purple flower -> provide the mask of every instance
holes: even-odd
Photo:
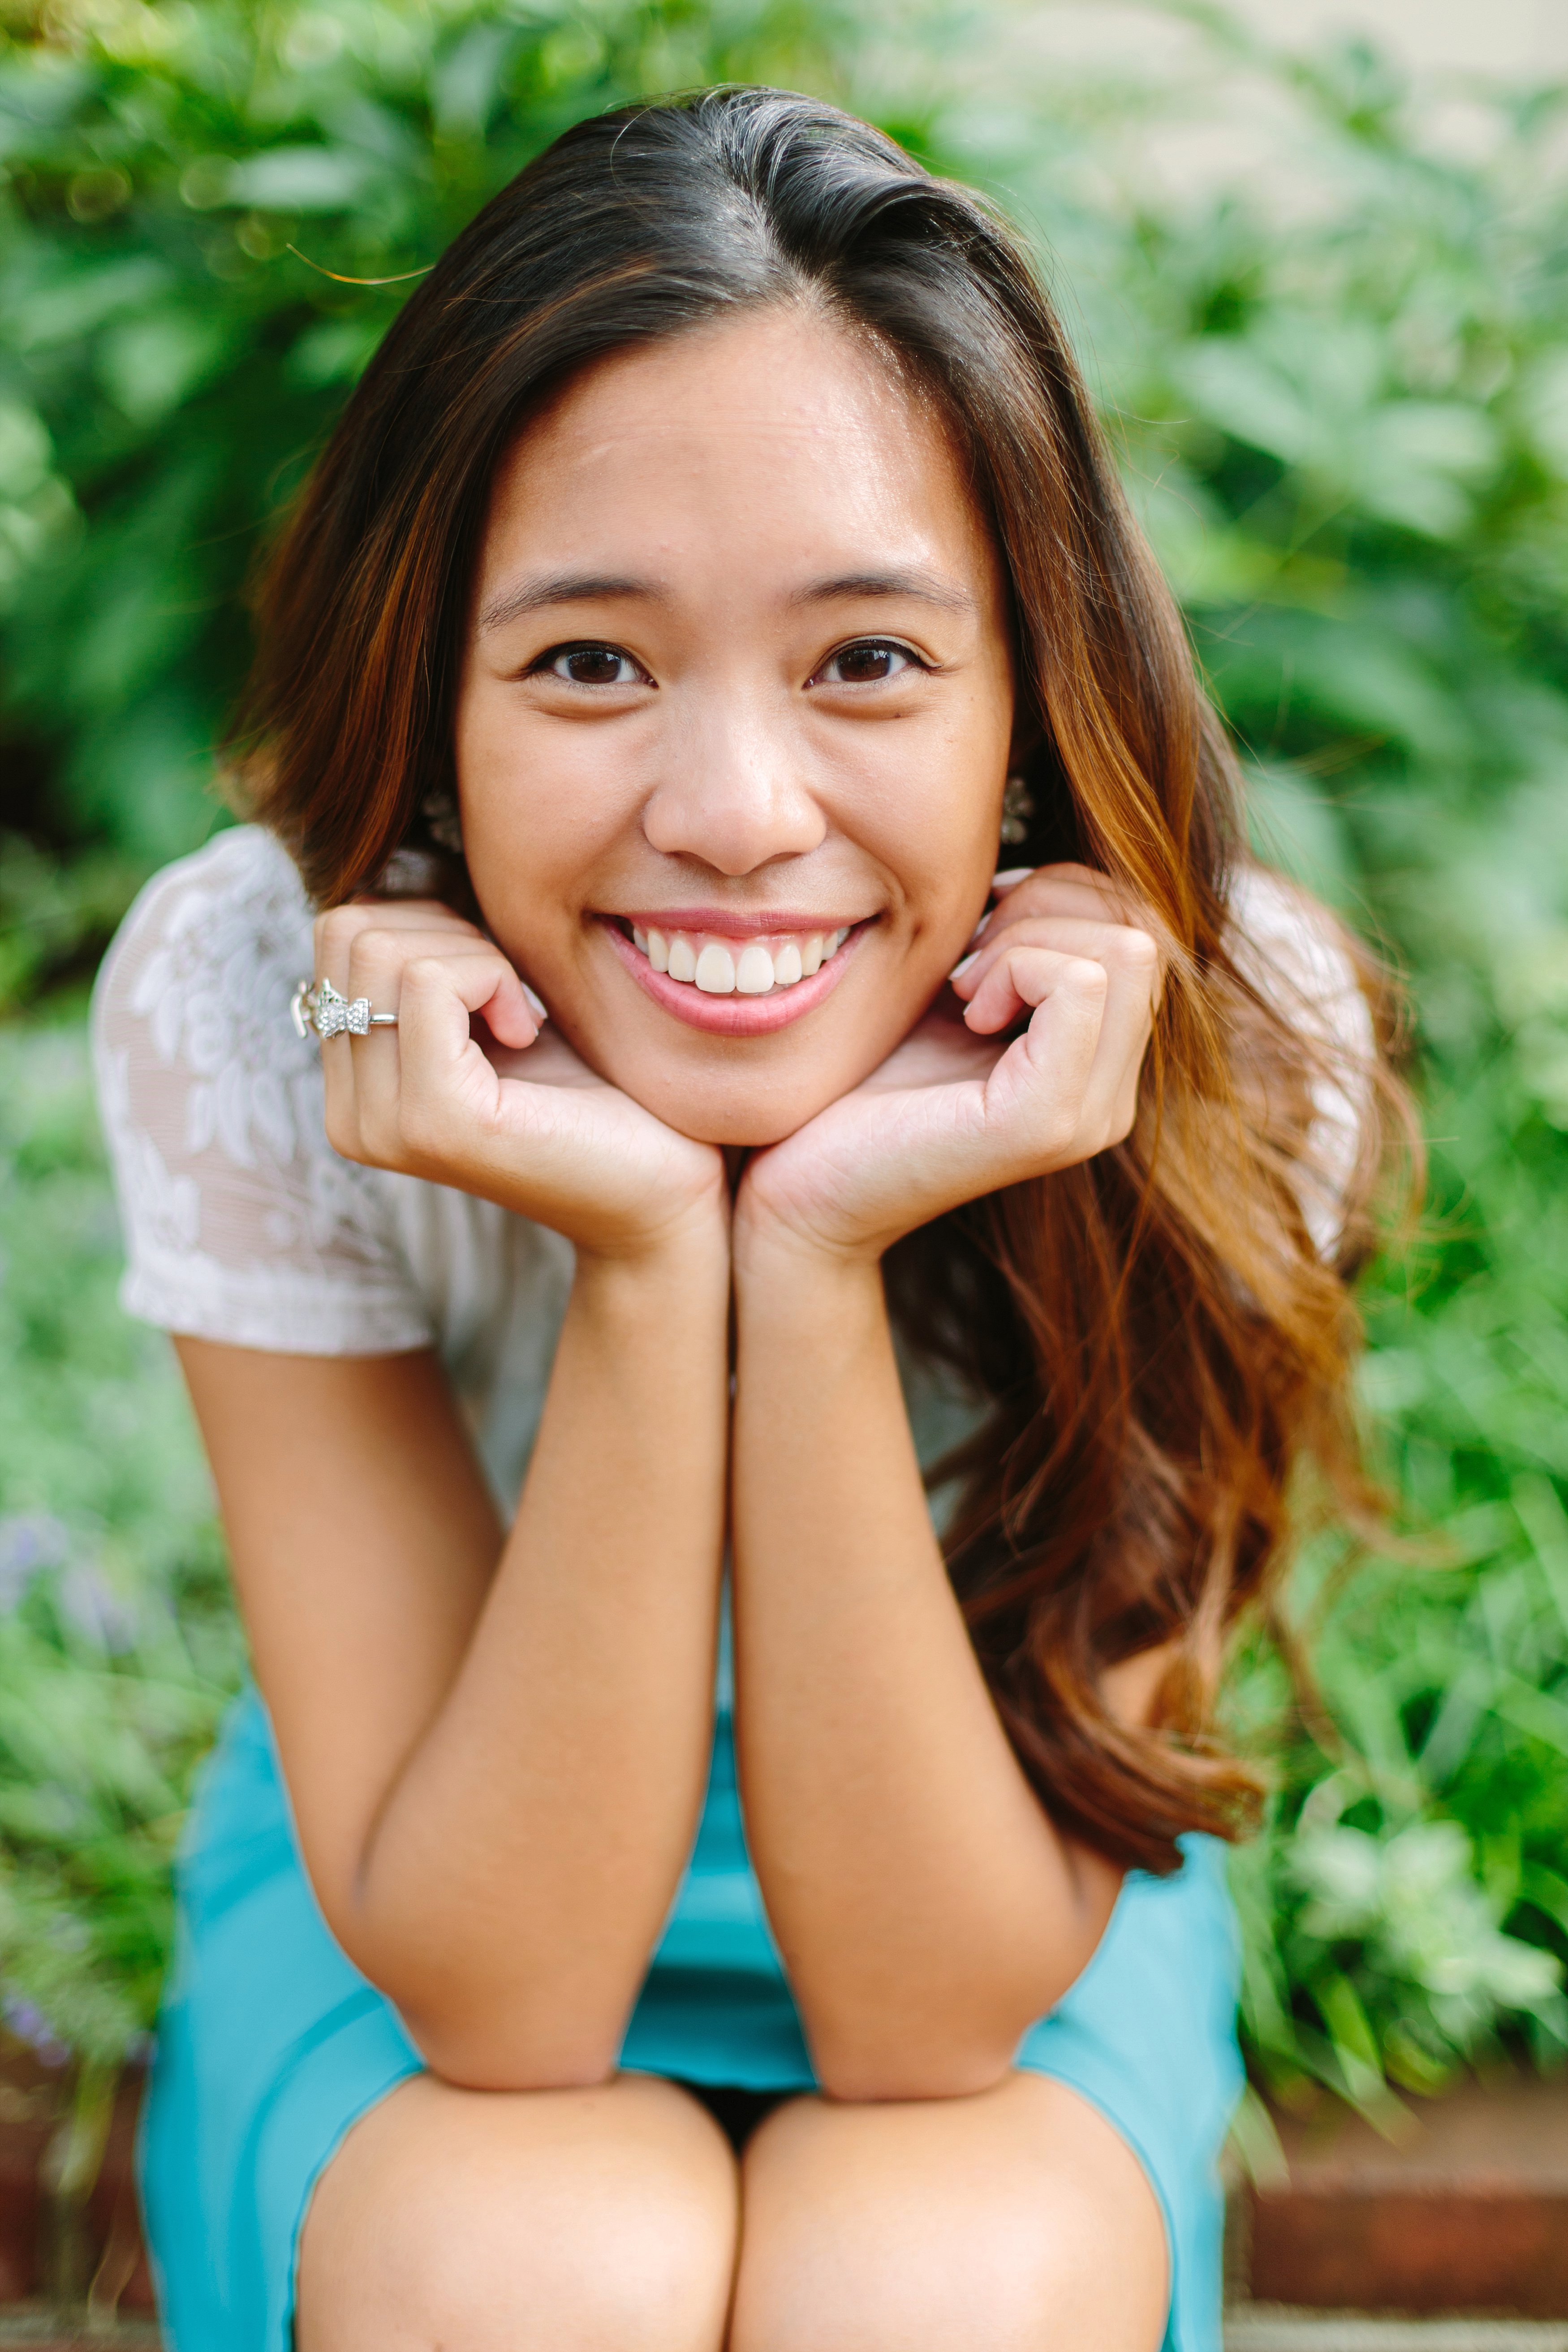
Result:
[[[28,2045],[44,2064],[52,2067],[63,2066],[71,2055],[69,2046],[59,2038],[37,2005],[24,1996],[6,1993],[0,2001],[0,2012],[12,2033]]]

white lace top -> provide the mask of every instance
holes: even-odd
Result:
[[[249,825],[228,831],[154,877],[132,908],[101,970],[94,997],[94,1044],[101,1110],[117,1181],[129,1262],[121,1296],[129,1313],[172,1331],[278,1352],[332,1355],[394,1353],[434,1344],[469,1416],[497,1493],[510,1507],[532,1442],[571,1277],[572,1249],[557,1235],[458,1191],[344,1161],[326,1140],[318,1044],[295,1034],[288,1007],[295,983],[312,969],[311,911],[291,859],[270,834]],[[1236,905],[1258,980],[1358,1058],[1371,1054],[1371,1020],[1342,951],[1287,887],[1258,870],[1244,876]],[[1331,1248],[1339,1227],[1335,1201],[1355,1160],[1360,1122],[1351,1092],[1322,1082],[1304,1210],[1320,1248]],[[938,1449],[952,1433],[940,1411],[921,1433]]]

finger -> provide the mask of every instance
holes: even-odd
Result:
[[[1157,918],[1104,875],[1074,864],[1022,870],[1004,877],[1009,887],[976,929],[972,947],[1017,922],[1043,913],[1144,928],[1159,938],[1164,931]]]
[[[1120,903],[1124,896],[1111,877],[1103,872],[1069,860],[1037,866],[1005,869],[994,875],[992,890],[999,903],[1028,886],[1038,887],[1056,885],[1067,887],[1081,887],[1105,896],[1110,902]]]
[[[484,1057],[472,1032],[472,1016],[479,1013],[502,1044],[515,1050],[531,1045],[540,1031],[517,973],[498,949],[476,933],[456,941],[443,933],[378,927],[360,930],[352,945],[350,986],[353,994],[368,997],[374,1009],[395,1011],[397,1026],[374,1029],[353,1045],[356,1115],[362,1137],[378,1160],[397,1156],[408,1123],[405,1114],[411,1096],[426,1108],[444,1090],[449,1096],[463,1084],[465,1062]],[[425,1019],[411,1028],[410,974],[426,974]],[[479,1069],[469,1066],[467,1079],[487,1092]]]
[[[390,901],[361,899],[329,908],[316,918],[313,929],[315,978],[327,978],[342,989],[353,941],[363,930],[374,929],[441,935],[449,939],[468,938],[483,942],[484,933],[440,902],[433,900]]]
[[[455,962],[475,961],[499,975],[499,984],[491,1000],[479,1010],[499,1042],[521,1048],[531,1042],[547,1013],[542,1002],[490,940],[469,925],[456,932],[418,926],[402,927],[378,924],[360,928],[353,935],[349,947],[350,992],[373,996],[374,1012],[397,1011],[395,1000],[399,975],[409,961],[428,956]],[[374,992],[377,987],[392,1001],[383,1003]]]
[[[1098,1051],[1109,992],[1109,978],[1102,964],[1035,945],[1016,949],[1015,980],[1032,1010],[1028,1030],[1009,1047],[992,1073],[986,1087],[988,1124],[994,1118],[1008,1139],[1009,1182],[1050,1171],[1087,1156],[1083,1137],[1082,1107]]]
[[[966,958],[951,982],[955,993],[967,1003],[966,1022],[976,1034],[993,1034],[1017,1018],[1026,1006],[1011,976],[1010,958],[1022,946],[1031,946],[1100,961],[1111,974],[1128,973],[1142,982],[1148,1009],[1152,1013],[1157,1003],[1160,984],[1160,962],[1156,944],[1149,934],[1124,925],[1071,918],[1026,919],[999,933]]]
[[[1142,979],[1135,967],[1124,965],[1111,971],[1104,1017],[1084,1097],[1083,1119],[1090,1150],[1098,1150],[1126,1139],[1135,1120],[1141,1075],[1153,1032],[1154,1010],[1146,976]]]
[[[1034,1157],[1026,1173],[1080,1162],[1126,1138],[1136,1114],[1139,1076],[1152,1025],[1147,974],[1131,966],[1112,972],[1100,961],[1026,943],[1011,950],[1011,981],[1021,997],[1034,1007],[1027,1030],[999,1061],[987,1087],[988,1109],[994,1102],[1003,1123],[1026,1140]]]
[[[1143,934],[1122,934],[1139,940],[1142,950],[1110,965],[1096,961],[1103,979],[1092,1056],[1081,1073],[1075,1139],[1068,1158],[1087,1158],[1126,1138],[1136,1116],[1139,1078],[1153,1027],[1152,984],[1155,967],[1152,942]],[[1045,978],[1055,992],[1064,985],[1058,967],[1065,961],[1072,987],[1085,992],[1088,961],[1026,945],[1015,950],[1012,982],[1027,1002]],[[1059,1054],[1060,1043],[1037,1011],[1025,1040],[1032,1058],[1044,1047]],[[1066,1071],[1058,1067],[1052,1072],[1058,1088],[1065,1080]]]

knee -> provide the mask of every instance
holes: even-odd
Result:
[[[438,2193],[387,2216],[388,2255],[395,2248],[400,2286],[395,2308],[412,2317],[412,2352],[718,2352],[730,2280],[728,2252],[707,2221],[684,2200],[646,2182],[583,2195],[573,2211],[524,2216],[505,2193],[459,2202]]]
[[[1064,2211],[961,2212],[909,2214],[867,2211],[814,2215],[813,2225],[770,2245],[748,2242],[738,2285],[733,2352],[1156,2352],[1164,2332],[1163,2278],[1138,2279],[1138,2265]]]
[[[1047,2324],[1053,2299],[1041,2263],[1016,2258],[998,2267],[993,2248],[972,2238],[963,2245],[896,2242],[893,2233],[868,2233],[844,2223],[819,2231],[813,2242],[796,2244],[788,2261],[767,2260],[749,2248],[742,2266],[732,2343],[734,2352],[1038,2352],[1061,2341]]]
[[[530,2147],[510,2161],[493,2147],[463,2152],[432,2149],[426,2163],[399,2162],[355,2184],[353,2199],[312,2214],[300,2264],[298,2352],[719,2352],[734,2268],[734,2220],[716,2185],[640,2147],[629,2162],[608,2151],[598,2164],[549,2163]]]

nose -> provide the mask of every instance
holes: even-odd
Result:
[[[826,817],[806,781],[806,763],[800,756],[786,718],[775,711],[736,709],[732,705],[691,728],[671,751],[669,769],[643,806],[643,830],[651,846],[662,854],[694,858],[724,876],[739,877],[781,857],[805,856],[820,845],[827,832]]]

